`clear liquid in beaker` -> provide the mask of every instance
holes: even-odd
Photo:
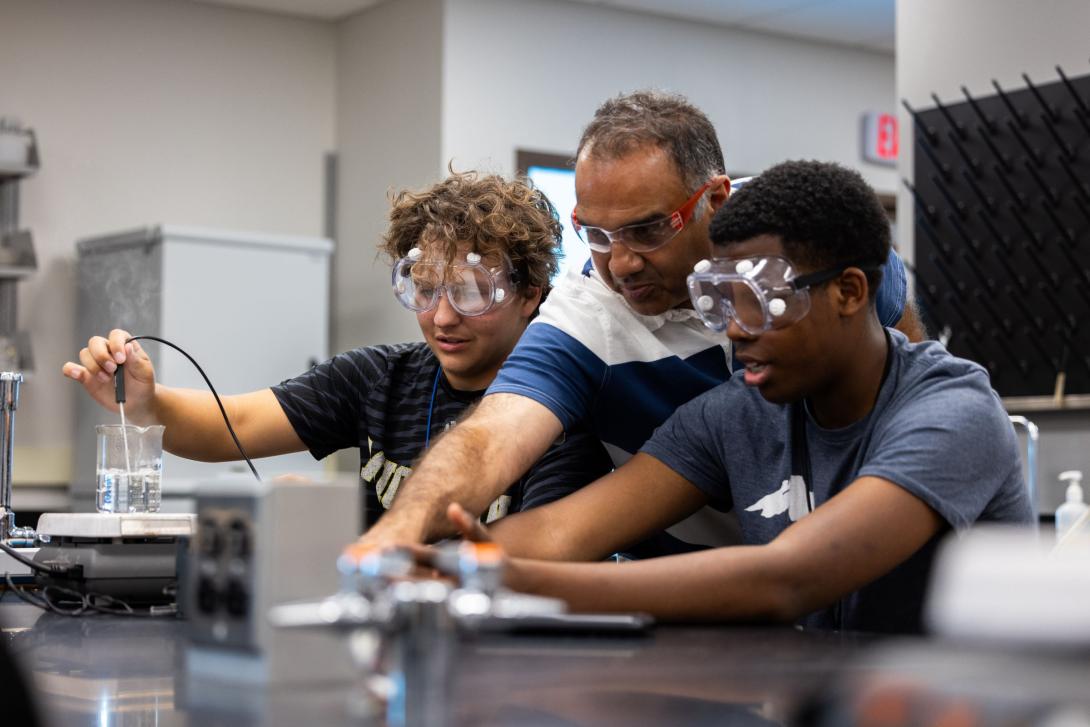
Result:
[[[116,468],[97,471],[96,506],[99,512],[159,512],[161,505],[161,473],[154,469],[146,469],[129,472]]]
[[[158,512],[161,506],[162,426],[140,427],[134,426],[100,425],[96,428],[98,440],[98,460],[96,470],[96,509],[100,512],[116,513],[137,512]]]
[[[120,480],[125,474],[124,470],[101,470],[97,470],[96,486],[96,509],[100,512],[108,513],[121,512],[120,505],[118,498]]]

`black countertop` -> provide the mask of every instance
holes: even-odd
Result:
[[[971,649],[925,639],[880,639],[855,635],[803,632],[791,628],[660,626],[643,636],[486,636],[463,641],[454,660],[447,725],[607,725],[944,724],[949,712],[974,719],[950,724],[1035,724],[1062,709],[1081,710],[1090,725],[1090,652],[1028,654],[1023,650]],[[185,636],[183,621],[96,616],[68,619],[7,600],[0,605],[3,642],[28,674],[49,726],[254,725],[339,725],[384,724],[385,716],[363,714],[361,678],[353,676],[341,682],[267,687],[191,681],[184,667]]]

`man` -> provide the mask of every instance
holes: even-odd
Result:
[[[889,248],[889,228],[879,203],[858,174],[833,164],[789,161],[767,171],[741,190],[717,213],[710,232],[721,258],[699,264],[688,285],[694,304],[711,328],[726,329],[745,372],[681,407],[625,466],[565,499],[499,524],[493,534],[512,554],[560,560],[595,560],[711,502],[736,509],[745,545],[625,564],[511,561],[507,582],[514,589],[565,598],[577,611],[640,610],[668,620],[776,620],[824,628],[897,632],[918,631],[925,585],[939,536],[981,521],[1031,522],[1014,432],[983,367],[952,356],[938,343],[911,344],[901,333],[883,328],[875,312],[874,289]],[[449,515],[471,538],[485,535],[456,504]]]
[[[392,501],[415,459],[472,403],[480,398],[540,305],[556,267],[561,232],[555,211],[544,195],[521,181],[459,173],[421,192],[403,191],[394,201],[382,249],[394,263],[394,292],[398,300],[416,314],[425,342],[365,347],[344,353],[279,386],[225,398],[224,405],[249,454],[260,457],[308,449],[318,460],[341,448],[360,447],[366,524],[371,524]],[[117,411],[110,376],[124,363],[128,418],[138,424],[165,424],[164,448],[180,456],[211,462],[239,458],[210,393],[157,386],[151,361],[127,331],[115,330],[107,338],[94,336],[80,354],[80,364],[69,362],[62,369],[106,408]],[[531,463],[511,480],[516,483],[484,512],[487,521],[553,500],[608,471],[612,464],[593,434],[576,430],[543,455],[526,477]]]
[[[695,262],[712,255],[707,224],[728,198],[729,184],[715,130],[704,114],[678,96],[641,92],[609,100],[599,108],[580,141],[575,165],[577,203],[572,219],[590,247],[593,266],[560,281],[535,322],[530,326],[479,406],[421,462],[386,520],[363,538],[368,542],[417,542],[437,537],[448,530],[445,507],[455,500],[478,513],[562,433],[588,421],[618,465],[624,462],[678,406],[729,378],[731,371],[730,345],[704,326],[690,306],[685,281]],[[724,544],[730,524],[704,513],[704,521],[671,530],[681,541],[660,536],[637,551],[640,556],[691,549],[689,543]],[[884,293],[878,294],[881,320],[891,326],[900,317],[904,300],[903,268],[895,255]]]

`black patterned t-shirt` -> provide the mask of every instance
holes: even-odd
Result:
[[[402,482],[411,474],[413,464],[429,444],[485,393],[454,390],[440,370],[438,360],[426,345],[420,342],[358,348],[341,354],[271,388],[294,429],[316,460],[342,449],[358,447],[361,454],[360,478],[363,489],[363,522],[370,527],[391,504]],[[582,428],[565,433],[522,478],[492,504],[482,518],[490,522],[510,512],[521,511],[556,500],[610,471],[613,463],[597,438]]]

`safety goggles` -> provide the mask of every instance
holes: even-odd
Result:
[[[425,261],[422,249],[414,247],[393,266],[392,283],[396,299],[405,307],[415,312],[425,312],[436,308],[441,294],[445,293],[450,304],[459,314],[466,316],[479,316],[502,304],[515,293],[514,275],[507,260],[504,265],[491,268],[485,267],[480,254],[473,252],[466,253],[465,262]]]
[[[705,183],[680,207],[669,215],[647,222],[642,222],[624,226],[611,231],[598,227],[584,225],[579,222],[573,209],[572,216],[572,225],[579,236],[594,252],[605,253],[610,252],[612,243],[619,242],[633,252],[640,253],[650,252],[664,245],[682,231],[691,218],[703,194],[717,182],[713,179]]]
[[[791,263],[780,255],[734,259],[700,260],[687,278],[689,293],[694,309],[708,328],[717,331],[724,331],[733,319],[746,334],[755,335],[772,328],[785,327],[803,318],[810,310],[809,288],[833,279],[850,267],[863,267],[855,263],[844,264],[822,271],[796,276]]]

